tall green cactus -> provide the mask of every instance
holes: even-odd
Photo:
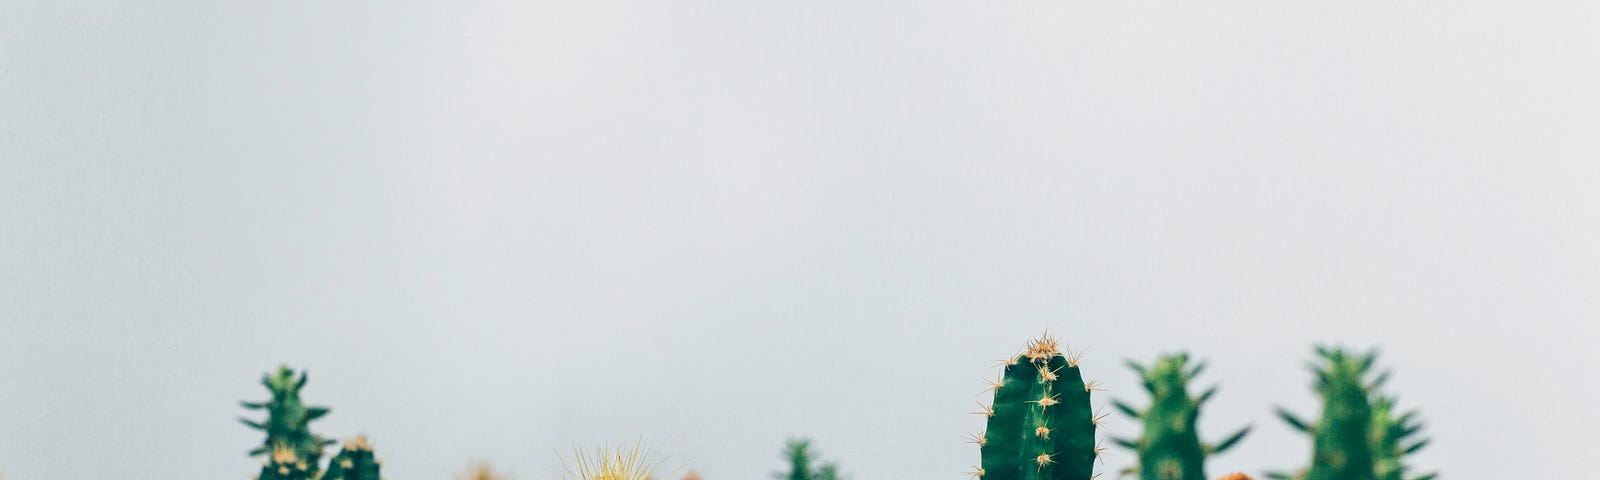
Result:
[[[1151,394],[1151,403],[1145,410],[1140,411],[1118,400],[1113,400],[1114,406],[1122,412],[1143,422],[1143,435],[1137,441],[1121,439],[1115,441],[1138,452],[1140,478],[1144,480],[1207,480],[1204,467],[1205,458],[1212,454],[1219,453],[1238,443],[1251,429],[1247,426],[1213,445],[1203,445],[1196,430],[1196,422],[1201,406],[1215,394],[1216,386],[1208,389],[1197,397],[1189,397],[1188,384],[1205,369],[1204,361],[1190,367],[1187,353],[1161,356],[1149,369],[1130,360],[1127,364],[1141,375],[1144,388]]]
[[[277,458],[284,452],[294,455],[297,462],[306,465],[312,477],[316,474],[321,456],[325,447],[333,442],[310,432],[308,423],[328,413],[328,408],[306,406],[300,399],[300,391],[305,385],[307,378],[303,372],[297,378],[294,372],[286,366],[280,366],[276,372],[264,375],[262,382],[271,392],[272,398],[264,402],[240,402],[245,408],[253,410],[267,410],[268,417],[263,423],[240,417],[240,421],[253,428],[266,432],[267,437],[261,446],[250,452],[250,455],[272,454],[268,465],[275,463],[284,464],[297,463]]]
[[[373,450],[365,436],[359,436],[354,439],[345,443],[340,453],[332,458],[322,480],[380,480],[380,462],[375,458]]]
[[[1271,478],[1303,478],[1307,480],[1376,480],[1373,441],[1373,416],[1372,393],[1385,377],[1381,376],[1370,384],[1366,378],[1376,358],[1376,352],[1361,354],[1318,346],[1316,351],[1323,363],[1312,367],[1317,376],[1314,386],[1324,405],[1321,419],[1313,425],[1280,407],[1277,412],[1290,425],[1311,435],[1314,439],[1313,463],[1303,474],[1295,475],[1273,474]]]
[[[1372,432],[1375,473],[1377,480],[1431,480],[1437,476],[1432,473],[1416,477],[1406,477],[1406,471],[1408,467],[1404,462],[1404,457],[1421,449],[1429,443],[1427,438],[1413,440],[1409,439],[1421,430],[1422,426],[1416,419],[1416,410],[1397,415],[1394,396],[1380,395],[1373,401]]]
[[[1090,405],[1090,392],[1097,389],[1094,382],[1084,382],[1078,365],[1082,352],[1062,354],[1058,340],[1047,334],[1030,342],[1024,352],[1004,362],[1003,373],[999,380],[991,384],[994,401],[980,413],[987,416],[987,427],[983,434],[974,436],[973,442],[980,446],[982,465],[972,473],[983,480],[1087,480],[1093,477],[1094,461],[1101,452],[1095,441],[1095,429],[1102,417],[1094,414]]]

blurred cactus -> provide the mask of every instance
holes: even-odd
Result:
[[[1224,451],[1236,444],[1250,431],[1248,426],[1211,445],[1202,444],[1196,429],[1196,422],[1202,405],[1216,393],[1216,386],[1195,397],[1191,397],[1188,392],[1189,383],[1205,369],[1204,361],[1191,366],[1186,352],[1160,357],[1149,369],[1129,360],[1128,365],[1141,375],[1144,388],[1151,394],[1151,404],[1143,412],[1117,400],[1113,400],[1114,406],[1127,415],[1141,420],[1143,424],[1143,436],[1136,441],[1121,439],[1115,441],[1138,452],[1140,478],[1144,480],[1205,480],[1204,463],[1207,456]]]
[[[465,474],[457,476],[457,480],[507,480],[509,477],[496,473],[491,465],[486,462],[478,462],[471,465]]]
[[[260,422],[241,417],[240,421],[252,428],[266,432],[267,437],[261,446],[250,452],[250,456],[271,453],[275,458],[284,450],[294,455],[296,461],[308,466],[311,476],[315,477],[324,447],[334,442],[309,432],[309,423],[329,413],[327,408],[306,406],[300,399],[300,392],[308,378],[303,372],[297,378],[294,372],[286,366],[280,366],[276,372],[264,375],[262,381],[273,397],[265,402],[240,402],[243,407],[253,410],[266,410],[268,415],[266,421]]]
[[[645,480],[651,477],[658,465],[647,463],[646,457],[648,453],[636,444],[630,451],[622,448],[598,447],[589,451],[575,449],[573,461],[570,465],[563,459],[561,462],[566,472],[566,480]]]
[[[258,480],[316,480],[315,465],[304,460],[293,450],[288,448],[280,448],[272,451],[258,476]]]
[[[788,472],[777,472],[773,475],[776,480],[840,480],[841,476],[837,464],[827,463],[816,464],[815,454],[812,450],[810,440],[802,438],[792,438],[787,441],[783,453],[785,459],[789,465]]]
[[[321,480],[380,480],[380,462],[375,458],[373,450],[370,444],[364,436],[359,436],[344,445],[342,451],[331,460]]]
[[[1417,477],[1406,477],[1408,467],[1404,461],[1404,457],[1419,450],[1428,444],[1428,438],[1414,440],[1410,438],[1421,430],[1422,426],[1416,419],[1416,411],[1412,410],[1396,416],[1395,397],[1380,394],[1373,402],[1372,428],[1375,476],[1377,480],[1432,480],[1437,474],[1428,474]]]
[[[1358,355],[1342,349],[1318,347],[1317,353],[1322,363],[1311,365],[1316,375],[1315,390],[1324,403],[1321,419],[1314,425],[1279,407],[1277,414],[1293,427],[1311,435],[1314,440],[1312,465],[1302,473],[1291,475],[1275,473],[1270,476],[1275,479],[1298,478],[1309,480],[1371,480],[1376,479],[1372,429],[1374,422],[1373,417],[1372,392],[1385,380],[1384,375],[1370,382],[1366,378],[1376,358],[1376,351]]]
[[[1243,473],[1237,473],[1237,472],[1225,476],[1220,478],[1219,480],[1252,480],[1251,478]]]
[[[1097,389],[1097,383],[1084,381],[1078,366],[1082,352],[1061,352],[1059,341],[1047,334],[1028,343],[1024,352],[1003,362],[1002,377],[991,384],[994,400],[980,412],[988,418],[985,432],[972,438],[980,448],[982,463],[972,474],[984,480],[1087,480],[1093,477],[1093,463],[1101,452],[1095,441],[1095,429],[1102,417],[1093,413],[1090,404],[1090,392]]]
[[[684,475],[681,480],[702,480],[702,477],[696,472],[691,470]]]

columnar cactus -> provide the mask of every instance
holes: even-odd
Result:
[[[277,371],[263,376],[262,383],[271,391],[272,399],[262,402],[240,402],[245,408],[255,410],[266,410],[269,416],[263,423],[240,417],[241,422],[253,428],[266,432],[267,437],[261,446],[250,452],[250,455],[272,454],[271,462],[278,462],[277,456],[286,451],[308,467],[314,478],[324,448],[333,442],[310,432],[308,423],[328,413],[328,408],[306,406],[301,400],[299,393],[308,379],[303,372],[297,379],[294,372],[286,366],[280,366]]]
[[[1124,413],[1143,422],[1143,435],[1137,441],[1118,439],[1117,442],[1138,452],[1140,478],[1144,480],[1206,480],[1204,464],[1206,457],[1232,447],[1249,432],[1248,426],[1212,445],[1202,444],[1196,429],[1196,422],[1201,406],[1215,394],[1217,388],[1213,387],[1196,397],[1190,397],[1187,386],[1205,367],[1203,361],[1192,366],[1186,353],[1160,357],[1149,369],[1129,360],[1129,366],[1141,375],[1144,387],[1151,395],[1151,404],[1142,412],[1120,401],[1113,400],[1115,407]]]
[[[380,480],[380,462],[375,458],[373,450],[365,436],[359,436],[344,444],[341,452],[332,458],[322,480]]]
[[[1429,442],[1427,438],[1413,440],[1409,438],[1421,430],[1422,425],[1416,421],[1416,411],[1414,410],[1396,416],[1395,398],[1387,395],[1380,395],[1373,401],[1372,431],[1375,475],[1377,480],[1432,480],[1437,474],[1431,474],[1408,478],[1406,474],[1407,466],[1404,462],[1404,457],[1421,449]]]
[[[1084,381],[1078,366],[1082,351],[1061,353],[1059,341],[1047,334],[1029,343],[1022,354],[1003,362],[1003,375],[991,384],[994,400],[979,413],[988,417],[985,432],[972,438],[980,447],[982,463],[972,474],[982,480],[1087,480],[1093,477],[1093,465],[1101,450],[1096,444],[1095,429],[1102,417],[1094,414],[1090,404],[1090,392],[1097,389],[1097,383]]]
[[[1376,479],[1372,431],[1373,419],[1372,391],[1384,380],[1382,376],[1370,383],[1365,379],[1375,360],[1376,352],[1356,354],[1340,349],[1318,347],[1317,352],[1323,363],[1313,366],[1317,376],[1314,388],[1324,403],[1322,417],[1313,425],[1279,407],[1278,414],[1290,425],[1311,435],[1314,439],[1313,463],[1302,475],[1273,474],[1273,478],[1303,478],[1307,480],[1371,480]]]

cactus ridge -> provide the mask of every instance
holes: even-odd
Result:
[[[1061,353],[1061,342],[1047,334],[1029,343],[1025,351],[1005,362],[1001,379],[991,384],[993,403],[980,412],[988,417],[986,431],[973,439],[980,447],[982,465],[972,474],[985,480],[1086,480],[1093,477],[1094,461],[1100,453],[1095,441],[1096,418],[1090,405],[1090,393],[1097,385],[1083,380],[1078,364],[1082,353]]]
[[[1202,405],[1216,393],[1215,386],[1196,396],[1190,396],[1188,386],[1205,368],[1204,361],[1190,365],[1187,353],[1160,356],[1149,368],[1129,360],[1128,365],[1141,375],[1144,388],[1151,396],[1151,403],[1146,409],[1139,410],[1119,401],[1113,400],[1114,407],[1126,414],[1143,422],[1143,436],[1137,440],[1116,440],[1122,445],[1138,452],[1140,477],[1144,480],[1205,480],[1204,462],[1207,456],[1225,451],[1238,443],[1251,429],[1246,426],[1215,444],[1202,444],[1196,428],[1196,422]]]

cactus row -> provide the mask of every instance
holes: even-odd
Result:
[[[1095,464],[1104,454],[1095,437],[1106,415],[1095,413],[1090,401],[1099,384],[1084,379],[1080,366],[1082,355],[1048,334],[1029,342],[1021,352],[1001,362],[1000,377],[989,384],[992,401],[977,412],[985,416],[985,430],[970,439],[979,446],[981,462],[971,474],[980,480],[1089,480],[1096,477]],[[1428,444],[1414,410],[1401,412],[1394,396],[1382,391],[1388,372],[1372,375],[1377,352],[1355,353],[1344,349],[1317,347],[1314,389],[1323,404],[1317,422],[1308,421],[1280,407],[1276,412],[1286,423],[1312,437],[1311,465],[1293,473],[1269,473],[1267,478],[1283,480],[1434,480],[1437,474],[1413,476],[1406,458]],[[1143,424],[1139,438],[1113,440],[1138,453],[1138,465],[1129,469],[1143,480],[1207,480],[1206,459],[1239,444],[1251,429],[1248,425],[1214,443],[1204,442],[1196,427],[1202,409],[1217,393],[1215,385],[1193,395],[1192,382],[1205,370],[1205,362],[1192,362],[1187,353],[1164,355],[1149,364],[1127,363],[1138,375],[1150,401],[1141,409],[1120,400],[1111,400],[1113,407]],[[381,466],[365,436],[352,439],[322,469],[322,454],[333,441],[310,431],[310,423],[330,413],[328,408],[305,405],[300,396],[308,377],[283,366],[261,379],[272,397],[263,402],[241,402],[246,409],[266,411],[266,420],[239,419],[267,436],[250,454],[265,456],[258,480],[380,480]],[[787,480],[840,480],[838,468],[833,463],[814,464],[808,441],[792,440],[784,451],[791,470],[778,476]],[[646,478],[653,467],[641,463],[637,450],[630,455],[604,453],[592,459],[580,457],[575,478],[593,480],[590,470],[608,472],[621,465],[626,478]],[[1233,473],[1222,480],[1250,480],[1243,473]],[[476,478],[494,478],[485,467]],[[692,471],[685,478],[699,479]]]

